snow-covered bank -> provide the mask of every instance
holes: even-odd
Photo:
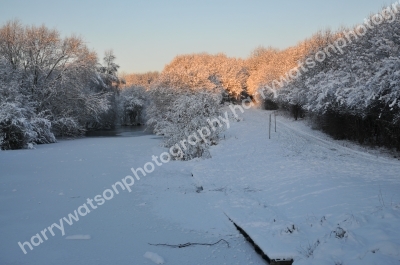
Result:
[[[230,139],[211,149],[212,158],[195,164],[193,171],[196,179],[204,188],[203,196],[224,212],[244,228],[258,245],[271,257],[293,257],[296,264],[398,264],[400,259],[400,162],[395,159],[380,157],[346,147],[322,134],[307,127],[301,122],[294,122],[278,116],[277,133],[272,133],[272,139],[268,140],[268,111],[248,110],[244,115],[244,121],[233,125],[227,133]]]

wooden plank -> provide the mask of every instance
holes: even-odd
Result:
[[[228,216],[227,216],[229,220],[233,223],[236,228],[245,238],[250,244],[252,244],[255,250],[268,264],[273,265],[292,265],[294,261],[293,259],[289,259],[279,258],[272,259],[260,248],[248,234],[245,230],[236,223]]]

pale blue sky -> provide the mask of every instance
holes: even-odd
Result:
[[[102,57],[105,50],[113,49],[117,57],[117,62],[123,71],[134,72],[159,71],[178,54],[205,52],[212,53],[225,52],[228,56],[247,57],[253,49],[260,45],[284,48],[293,45],[317,31],[329,27],[336,30],[339,26],[350,26],[362,23],[367,14],[378,12],[383,5],[392,3],[386,0],[337,0],[333,1],[317,0],[289,0],[285,1],[259,0],[196,0],[171,0],[167,1],[109,0],[68,0],[64,1],[54,0],[0,0],[0,25],[11,19],[18,19],[25,24],[46,25],[51,28],[56,28],[64,35],[76,34],[82,36],[90,47]]]

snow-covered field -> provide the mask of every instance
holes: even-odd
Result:
[[[39,145],[36,150],[0,151],[0,246],[0,264],[266,264],[237,231],[227,216],[240,225],[269,256],[294,258],[296,264],[400,264],[400,161],[378,152],[370,153],[349,143],[335,141],[299,122],[277,116],[277,132],[268,140],[267,119],[268,112],[248,109],[243,115],[243,121],[231,124],[220,144],[211,148],[212,159],[198,159],[187,162],[171,162],[156,168],[154,172],[135,182],[130,193],[125,190],[70,225],[65,224],[65,236],[55,227],[55,236],[49,235],[47,240],[24,254],[18,244],[22,243],[67,215],[126,176],[131,174],[130,167],[138,168],[151,161],[151,156],[166,151],[159,146],[161,139],[152,135],[64,140],[52,145]],[[197,245],[181,248],[148,245],[153,244],[213,243],[225,239],[230,247],[224,241],[212,246]]]

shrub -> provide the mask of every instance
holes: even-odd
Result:
[[[12,103],[4,103],[0,105],[0,146],[2,150],[8,150],[19,149],[27,147],[29,143],[33,142],[37,136],[36,132],[32,130],[32,126],[31,125],[26,117],[27,116],[26,109],[20,107],[16,104]]]
[[[197,130],[199,130],[203,127],[209,127],[207,119],[217,118],[220,114],[222,96],[221,93],[215,93],[205,89],[191,90],[184,91],[164,88],[160,88],[158,92],[154,91],[152,93],[153,99],[152,106],[149,112],[149,117],[148,124],[156,134],[164,136],[164,145],[169,148],[180,143],[180,141],[188,139],[189,135],[197,134]],[[206,142],[199,137],[194,145],[188,144],[186,149],[182,148],[182,155],[176,159],[189,160],[198,157],[210,157],[208,150],[210,145],[214,145],[218,143],[220,130],[213,131],[211,130]]]
[[[54,135],[51,131],[51,123],[48,119],[44,118],[37,117],[30,120],[32,129],[36,134],[36,137],[32,140],[37,144],[44,144],[55,143],[56,139]]]
[[[53,131],[55,135],[55,136],[68,137],[73,137],[82,136],[85,132],[86,131],[84,127],[79,124],[76,120],[70,117],[62,117],[52,122]]]

